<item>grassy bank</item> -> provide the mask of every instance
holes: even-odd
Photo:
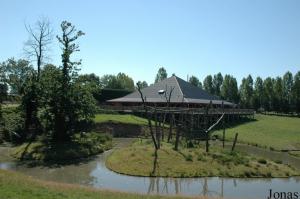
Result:
[[[31,177],[26,176],[15,172],[2,170],[0,168],[0,198],[7,199],[141,199],[184,199],[188,197],[178,197],[156,196],[143,195],[126,193],[116,191],[102,190],[96,189],[75,185],[37,180]],[[199,197],[197,198],[207,199],[207,197]]]
[[[300,149],[300,118],[285,117],[279,116],[275,116],[261,115],[259,114],[255,116],[256,121],[251,122],[239,125],[232,128],[226,129],[226,140],[234,140],[235,133],[239,133],[238,142],[254,145],[262,147],[266,147],[272,149],[280,150],[285,149]],[[221,130],[216,134],[222,135]]]
[[[104,123],[108,122],[117,123],[130,124],[143,125],[147,125],[148,123],[147,119],[146,119],[132,115],[127,114],[123,115],[117,114],[96,114],[94,120],[97,123]]]
[[[98,133],[94,133],[90,132],[91,133],[86,133],[83,137],[79,134],[75,134],[72,138],[72,140],[67,143],[58,144],[52,145],[43,141],[38,141],[34,142],[29,145],[27,143],[23,143],[22,145],[15,147],[12,153],[13,156],[18,159],[35,160],[41,162],[51,162],[64,163],[65,161],[83,158],[100,153],[111,148],[112,146],[112,138],[110,135]]]
[[[299,172],[292,168],[279,162],[275,163],[275,162],[236,152],[231,152],[216,146],[212,147],[210,153],[206,154],[203,146],[199,148],[182,149],[178,152],[173,150],[171,145],[164,143],[162,148],[158,152],[158,159],[155,158],[153,146],[150,141],[142,141],[144,143],[136,142],[131,146],[126,148],[115,150],[108,158],[106,165],[108,168],[119,173],[140,176],[158,176],[181,177],[198,177],[211,176],[234,177],[288,177],[300,174]]]

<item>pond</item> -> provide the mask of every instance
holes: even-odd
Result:
[[[73,164],[65,166],[41,167],[28,167],[21,165],[6,157],[2,157],[6,154],[4,149],[1,149],[0,168],[14,170],[39,179],[46,180],[85,185],[100,188],[147,194],[160,194],[173,195],[178,194],[182,195],[197,196],[202,195],[229,198],[267,198],[270,189],[280,192],[300,192],[300,178],[296,177],[292,178],[274,178],[270,179],[260,178],[252,179],[208,177],[206,178],[185,178],[137,177],[122,175],[118,174],[107,169],[105,165],[106,158],[112,151],[108,151],[93,158],[77,164]],[[283,153],[268,151],[259,148],[243,145],[237,145],[237,150],[246,150],[251,153],[265,157],[273,158],[283,161],[299,168],[300,160]],[[118,139],[118,147],[127,145],[123,143],[128,143],[128,139]]]

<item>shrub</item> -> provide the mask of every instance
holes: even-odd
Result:
[[[259,159],[258,162],[258,163],[263,164],[267,164],[267,160],[263,159]]]
[[[280,164],[282,164],[282,161],[280,160],[276,160],[275,163]]]
[[[185,156],[185,160],[188,161],[193,161],[193,156],[190,154],[189,154]]]

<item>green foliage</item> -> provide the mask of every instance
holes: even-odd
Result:
[[[134,82],[132,78],[131,78],[127,75],[123,73],[119,73],[115,76],[116,75],[106,75],[102,76],[100,80],[101,88],[112,89],[119,89],[132,91],[135,89],[134,84]]]
[[[7,83],[9,84],[10,89],[10,93],[17,94],[22,94],[22,89],[25,82],[29,75],[30,77],[34,70],[32,66],[30,65],[29,61],[23,59],[15,60],[14,58],[10,58],[12,59],[9,59],[5,62],[2,64],[4,65],[7,79]]]
[[[204,90],[206,90],[208,93],[213,94],[214,94],[213,81],[212,77],[213,76],[210,75],[206,76],[206,77],[203,82],[203,86]]]
[[[254,97],[253,104],[254,102],[254,107],[256,110],[263,107],[263,98],[264,94],[263,85],[263,81],[261,77],[257,77],[255,82],[254,91]]]
[[[189,79],[189,83],[190,83],[195,86],[201,88],[202,88],[202,84],[197,77],[193,76],[192,75]]]
[[[142,89],[148,87],[148,83],[145,81],[138,81],[137,83],[140,87]]]
[[[288,71],[288,72],[285,73],[283,77],[283,90],[284,104],[288,105],[283,107],[285,112],[289,112],[290,110],[290,106],[292,102],[292,95],[293,81],[293,77],[292,73]]]
[[[22,116],[22,112],[20,108],[18,107],[4,107],[2,111],[3,116],[2,119],[2,126],[0,126],[0,140],[4,140],[9,141],[16,142],[20,141],[25,137],[23,129],[24,129],[24,117]],[[1,131],[3,132],[1,136]]]
[[[214,94],[217,96],[221,96],[221,87],[223,83],[223,77],[221,73],[217,73],[219,74],[214,75],[213,80],[213,86]]]
[[[20,159],[22,157],[28,160],[36,160],[41,162],[47,162],[64,163],[67,161],[86,157],[100,153],[111,148],[112,146],[112,138],[110,135],[97,132],[88,132],[86,133],[77,133],[72,136],[70,141],[63,143],[52,143],[47,140],[42,140],[37,142],[31,143],[28,148],[27,146],[28,143],[25,143],[17,147],[14,151],[13,156]]]
[[[294,83],[292,91],[293,93],[293,98],[295,106],[296,111],[299,113],[300,113],[300,71],[299,71],[295,74],[294,79]]]
[[[239,101],[239,97],[237,83],[236,79],[232,76],[228,75],[225,75],[223,83],[221,89],[221,95],[223,99],[236,103],[240,102]]]
[[[101,89],[100,78],[96,75],[93,73],[91,74],[89,74],[79,75],[77,79],[76,80],[76,84],[78,84],[86,88],[93,96],[97,101],[100,97],[101,93]]]
[[[165,68],[164,67],[160,67],[162,68],[159,68],[158,72],[155,78],[155,83],[159,82],[167,78],[167,72]]]
[[[243,78],[242,81],[242,83],[240,87],[240,99],[242,107],[247,108],[252,108],[253,106],[253,80],[251,75],[250,74],[247,78]]]

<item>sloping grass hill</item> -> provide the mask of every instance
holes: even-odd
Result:
[[[255,117],[256,121],[250,122],[236,126],[232,128],[226,129],[226,140],[234,140],[235,133],[239,133],[238,138],[238,142],[240,142],[252,145],[256,145],[262,147],[266,147],[272,149],[280,150],[293,149],[300,149],[300,118],[285,117],[279,116],[272,116],[257,114]],[[220,136],[222,136],[222,130],[215,132]]]

